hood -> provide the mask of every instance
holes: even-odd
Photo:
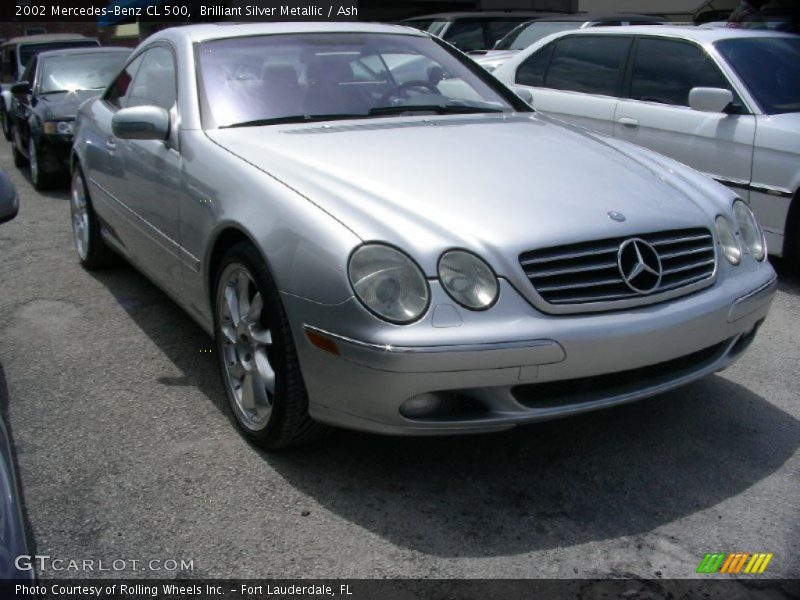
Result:
[[[479,56],[472,56],[474,61],[488,70],[492,71],[500,66],[520,52],[517,50],[490,50]]]
[[[76,90],[78,91],[53,93],[42,95],[39,98],[41,103],[48,114],[48,118],[60,120],[63,119],[74,119],[77,114],[79,106],[85,101],[102,93],[102,90]]]
[[[437,258],[444,248],[465,247],[485,256],[500,274],[515,264],[519,253],[539,247],[685,227],[712,226],[710,219],[687,194],[668,183],[650,167],[576,129],[565,127],[533,114],[521,113],[513,115],[418,117],[342,122],[323,125],[276,125],[258,128],[213,130],[206,133],[217,144],[288,185],[343,223],[363,240],[383,240],[408,250],[428,273],[435,273]],[[619,224],[608,217],[610,211],[622,212],[627,220]]]

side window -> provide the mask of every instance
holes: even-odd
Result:
[[[174,59],[171,51],[164,47],[158,46],[149,50],[145,53],[143,62],[133,81],[127,106],[158,106],[167,110],[171,109],[177,100],[175,66]]]
[[[595,36],[581,35],[564,38],[556,42],[551,62],[545,78],[544,87],[600,95],[615,96],[631,42],[630,38],[613,36]]]
[[[131,89],[131,84],[141,64],[144,54],[140,55],[126,66],[109,87],[104,97],[106,101],[117,108],[121,108],[127,105],[128,96]]]
[[[484,32],[484,22],[480,20],[462,20],[454,21],[447,31],[445,37],[448,42],[464,52],[486,48]]]
[[[680,41],[644,38],[639,41],[632,71],[630,93],[631,99],[681,106],[688,106],[688,94],[693,87],[714,87],[730,89],[728,82],[704,51],[695,45]]]
[[[513,29],[521,23],[517,20],[515,21],[488,21],[487,26],[487,34],[488,48],[493,47],[495,43],[501,39]]]
[[[38,61],[36,56],[33,56],[29,61],[21,77],[21,81],[25,81],[32,85],[34,84],[34,78]]]
[[[524,61],[519,66],[516,73],[515,82],[521,85],[536,87],[542,87],[544,84],[545,77],[555,44],[551,43],[530,56]]]

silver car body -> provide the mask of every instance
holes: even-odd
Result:
[[[788,234],[800,235],[800,221],[794,225],[797,230],[790,233],[788,219],[792,203],[800,202],[800,112],[767,115],[744,83],[714,46],[715,42],[736,38],[795,37],[788,34],[751,30],[666,26],[636,26],[627,28],[608,27],[558,33],[543,39],[510,59],[492,73],[506,85],[516,85],[516,72],[524,61],[553,42],[567,37],[590,35],[639,38],[645,37],[683,40],[702,48],[744,103],[746,110],[744,114],[712,114],[685,107],[619,97],[526,86],[533,94],[533,105],[536,109],[573,124],[589,128],[605,135],[644,146],[688,165],[728,186],[751,205],[766,233],[770,253],[782,257],[787,246]]]
[[[163,30],[143,43],[138,52],[157,43],[171,48],[177,61],[178,101],[172,112],[172,132],[167,142],[118,140],[110,132],[111,109],[101,98],[82,106],[73,157],[85,173],[105,239],[175,299],[210,335],[213,331],[212,286],[216,261],[226,244],[250,239],[269,265],[289,318],[314,420],[375,432],[434,434],[508,429],[518,424],[581,412],[657,394],[728,366],[739,357],[768,311],[777,280],[771,267],[748,256],[735,268],[719,256],[715,233],[709,240],[710,266],[702,280],[681,289],[615,302],[570,306],[550,305],[534,288],[519,257],[534,250],[611,238],[627,240],[656,232],[713,230],[716,215],[731,217],[732,192],[680,164],[622,141],[606,139],[531,112],[440,116],[430,115],[225,129],[202,129],[193,45],[207,39],[300,32],[368,32],[426,36],[409,28],[375,24],[274,24],[202,25]],[[395,325],[379,320],[356,299],[348,277],[348,257],[368,240],[399,247],[416,261],[429,281],[431,298],[428,310],[413,324]],[[453,302],[437,279],[437,263],[444,250],[462,247],[484,258],[499,277],[500,297],[488,311],[469,311]],[[481,412],[430,420],[405,418],[398,410],[407,399],[431,393],[455,395],[480,405]],[[540,403],[520,400],[535,384],[595,380],[595,387]],[[311,345],[307,334],[315,331],[337,342],[340,356]],[[592,378],[625,372],[625,386]],[[654,367],[632,378],[639,367]]]

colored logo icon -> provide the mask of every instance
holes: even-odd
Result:
[[[771,553],[707,553],[697,568],[696,572],[703,574],[742,574],[763,574],[774,555]]]

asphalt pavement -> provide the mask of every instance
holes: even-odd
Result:
[[[0,397],[5,397],[23,488],[26,517],[36,553],[53,559],[94,561],[94,571],[72,570],[68,562],[38,570],[41,577],[139,576],[174,577],[426,577],[445,578],[614,577],[691,578],[706,552],[774,552],[764,577],[800,577],[800,280],[790,264],[775,260],[781,286],[768,319],[747,355],[731,369],[672,393],[619,408],[485,436],[424,439],[382,437],[339,431],[320,443],[292,451],[265,453],[249,445],[233,427],[207,335],[145,277],[126,265],[94,275],[81,269],[72,247],[67,190],[38,193],[30,186],[28,173],[13,166],[8,143],[0,142],[0,165],[12,175],[21,195],[19,218],[0,226]],[[112,561],[128,561],[120,572],[111,567]]]

